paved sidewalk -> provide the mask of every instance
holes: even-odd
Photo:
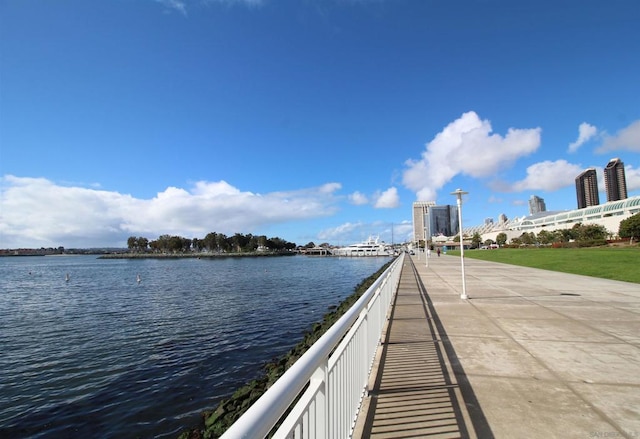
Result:
[[[432,255],[427,268],[423,256],[412,256],[413,264],[405,262],[400,288],[378,359],[380,366],[372,375],[369,394],[359,418],[355,437],[399,438],[406,437],[553,438],[640,438],[640,285],[481,261],[465,258],[467,301],[460,299],[462,284],[459,257]]]

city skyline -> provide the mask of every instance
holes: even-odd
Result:
[[[603,168],[605,187],[604,194],[606,194],[606,203],[628,199],[624,162],[619,158],[612,158]],[[590,167],[581,172],[575,179],[577,203],[577,210],[581,210],[586,208],[600,205],[599,193],[600,191],[598,181],[598,175],[595,167]],[[546,205],[543,198],[536,195],[532,195],[529,200],[529,216],[532,217],[542,213],[546,212]],[[552,217],[556,216],[558,212],[569,212],[578,213],[573,209],[550,212],[545,216]],[[608,226],[612,227],[611,232],[616,233],[615,221],[609,222]],[[493,224],[493,218],[486,218],[484,224]],[[506,219],[505,215],[500,217]],[[634,200],[633,204],[638,203]]]
[[[129,236],[153,238],[166,234],[200,239],[210,232],[264,235],[298,243],[319,242],[349,244],[377,234],[385,242],[413,237],[411,203],[424,200],[452,206],[456,188],[465,190],[463,228],[481,224],[488,216],[526,217],[531,194],[543,198],[548,210],[572,209],[576,202],[575,177],[586,168],[596,167],[600,190],[605,190],[602,167],[611,156],[624,161],[628,196],[640,194],[640,62],[638,56],[640,2],[587,0],[521,2],[469,0],[450,2],[242,0],[37,1],[0,1],[0,78],[0,248],[81,247],[125,247]]]

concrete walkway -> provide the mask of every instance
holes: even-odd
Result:
[[[354,437],[393,438],[449,437],[508,438],[640,438],[640,285],[487,262],[465,258],[468,301],[460,299],[462,284],[459,257],[431,255],[428,268],[423,255],[406,259],[397,296],[369,386],[369,395],[358,418]]]

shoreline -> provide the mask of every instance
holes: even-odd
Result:
[[[175,254],[153,253],[116,253],[100,255],[97,259],[181,259],[185,258],[196,259],[209,259],[235,257],[266,257],[289,256],[294,256],[299,253],[286,251],[287,252],[245,252],[223,253],[181,253]]]
[[[187,427],[178,435],[176,439],[200,439],[204,437],[212,439],[218,438],[291,366],[335,323],[384,272],[395,258],[393,258],[374,273],[363,279],[360,283],[353,287],[353,293],[336,305],[329,306],[327,313],[303,334],[300,341],[291,348],[287,353],[267,361],[263,365],[261,374],[251,379],[232,394],[222,399],[215,408],[207,409],[203,411],[200,425]]]

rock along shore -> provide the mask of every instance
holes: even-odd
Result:
[[[331,311],[324,315],[322,321],[315,323],[304,335],[302,340],[287,353],[280,357],[273,359],[263,366],[264,371],[263,375],[251,381],[234,392],[229,398],[223,399],[213,411],[204,411],[201,425],[193,428],[180,434],[178,439],[213,439],[218,438],[293,364],[344,314],[390,265],[394,261],[392,259],[371,276],[365,279],[354,288],[355,292],[344,300],[337,306],[329,307]]]

